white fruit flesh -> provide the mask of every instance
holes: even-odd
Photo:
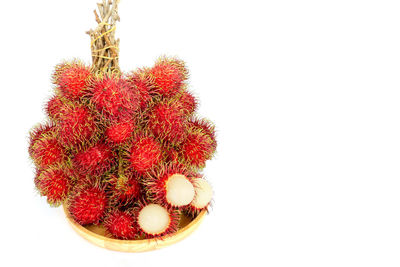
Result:
[[[170,176],[166,184],[166,199],[169,204],[176,207],[188,205],[194,198],[195,194],[195,190],[192,184],[184,175],[180,174],[175,174]]]
[[[168,227],[170,223],[170,215],[168,211],[163,207],[157,204],[149,204],[142,209],[139,213],[138,219],[138,223],[142,230],[146,233],[154,235],[163,233]]]
[[[208,182],[205,179],[201,178],[195,178],[194,181],[196,194],[194,199],[191,203],[191,205],[198,209],[202,209],[204,208],[209,204],[212,199],[213,193],[212,188]]]

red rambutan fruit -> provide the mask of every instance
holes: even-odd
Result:
[[[33,146],[36,142],[39,139],[45,136],[51,135],[55,134],[56,130],[55,131],[56,128],[54,124],[52,123],[47,123],[45,124],[40,124],[35,127],[30,131],[29,135],[29,146],[28,151],[30,156],[32,157],[33,151]]]
[[[154,204],[140,204],[139,208],[136,211],[136,219],[139,233],[145,236],[146,239],[160,237],[171,234],[177,231],[180,218],[180,214],[178,210],[164,207],[164,206],[158,204]]]
[[[49,166],[62,163],[65,158],[64,148],[59,144],[55,130],[54,125],[49,125],[45,126],[39,126],[31,135],[31,140],[29,149],[30,155],[36,165],[41,168],[46,168]]]
[[[169,97],[174,96],[180,89],[183,83],[187,78],[188,72],[183,61],[176,59],[172,59],[163,57],[158,60],[154,66],[149,72],[151,78],[159,93],[164,96]]]
[[[213,130],[214,129],[203,121],[196,121],[189,124],[188,130],[188,134],[186,139],[183,143],[180,152],[181,156],[185,162],[198,168],[203,168],[207,160],[211,159],[215,151],[216,146],[216,142]]]
[[[191,93],[187,91],[183,91],[180,97],[179,96],[179,101],[181,112],[187,116],[191,116],[196,110],[197,109],[198,103],[196,99]]]
[[[74,100],[78,99],[84,95],[88,85],[90,78],[91,80],[92,74],[90,68],[86,66],[80,62],[75,61],[70,63],[63,63],[56,66],[56,69],[53,75],[53,82],[57,85],[59,90],[62,95],[69,99]]]
[[[120,77],[113,75],[108,75],[108,74],[97,78],[92,82],[89,88],[89,94],[91,101],[99,112],[111,118],[119,117],[124,116],[130,116],[138,109],[139,105],[139,93],[131,87],[131,85],[124,79]]]
[[[205,119],[193,118],[189,121],[188,126],[190,130],[191,128],[191,131],[200,131],[208,135],[211,138],[213,145],[215,151],[217,144],[215,131],[215,127],[213,123]]]
[[[114,143],[119,144],[124,142],[129,139],[132,135],[135,128],[135,122],[131,119],[125,119],[117,121],[116,121],[112,123],[111,124],[107,129],[105,133],[109,140],[113,142]]]
[[[153,107],[149,115],[148,126],[149,128],[156,137],[157,138],[173,143],[180,143],[185,138],[186,130],[186,121],[182,113],[179,109],[181,107],[177,103],[165,102],[161,102]]]
[[[182,207],[191,203],[195,196],[195,191],[191,177],[197,176],[195,174],[189,171],[181,165],[175,164],[163,165],[159,170],[154,170],[146,176],[143,184],[147,194],[148,199],[155,203],[159,203],[173,207]]]
[[[104,221],[104,225],[108,232],[113,236],[120,239],[129,240],[135,239],[135,237],[137,234],[137,228],[134,217],[129,211],[123,211],[116,209],[112,209],[107,215]]]
[[[147,70],[143,69],[144,70],[141,69],[131,75],[128,79],[131,84],[132,84],[133,90],[135,90],[139,93],[139,97],[140,107],[143,111],[145,109],[152,98],[152,94],[154,94],[154,89],[155,91],[154,85],[152,84]]]
[[[68,198],[68,209],[71,215],[75,220],[77,222],[82,225],[93,224],[97,224],[104,218],[105,212],[108,207],[108,201],[107,196],[105,192],[100,186],[96,185],[91,185],[87,184],[85,185],[79,185],[75,186],[74,190]]]
[[[160,144],[153,138],[148,136],[138,135],[134,139],[128,155],[131,166],[134,170],[140,173],[144,173],[150,169],[158,163],[161,159],[162,153]]]
[[[112,149],[103,143],[97,143],[96,145],[89,148],[76,154],[73,159],[73,164],[76,170],[82,174],[95,175],[100,175],[110,169],[112,165],[115,161],[116,156]]]
[[[50,168],[39,172],[35,180],[35,184],[38,190],[42,196],[46,196],[49,204],[56,206],[60,205],[66,198],[70,187],[70,182],[69,177],[65,174],[63,170],[59,168]]]
[[[59,121],[58,127],[59,133],[59,137],[62,144],[67,147],[70,147],[83,142],[90,140],[96,134],[96,130],[95,117],[88,108],[80,104],[76,105],[68,104],[63,107],[62,115]]]
[[[130,172],[126,175],[113,176],[110,178],[111,190],[110,188],[111,196],[111,200],[116,203],[123,205],[123,206],[133,202],[141,197],[141,186],[138,179],[138,175],[137,175],[132,172]]]
[[[62,116],[63,104],[64,106],[62,99],[61,101],[61,97],[57,95],[54,95],[47,103],[45,109],[48,116],[51,120],[55,121],[59,120]]]

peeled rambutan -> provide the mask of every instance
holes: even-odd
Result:
[[[117,205],[121,204],[123,206],[133,202],[141,197],[141,186],[139,182],[139,176],[132,172],[127,172],[129,173],[116,176],[112,175],[109,180],[111,186],[110,190],[111,194],[110,200]]]
[[[59,90],[62,95],[69,99],[74,100],[78,99],[84,95],[88,85],[90,78],[91,80],[92,74],[90,68],[86,66],[80,62],[75,61],[68,63],[63,63],[56,66],[56,69],[53,75],[53,82],[57,85]]]
[[[93,80],[90,86],[88,95],[91,101],[99,112],[107,116],[112,118],[124,116],[129,116],[133,114],[138,109],[139,105],[139,93],[131,87],[131,86],[126,80],[121,77],[114,75],[110,75],[106,74]]]
[[[109,140],[116,144],[119,144],[124,142],[129,139],[132,135],[136,125],[133,119],[131,119],[125,118],[127,119],[118,120],[114,122],[112,122],[110,126],[107,128],[105,133]]]
[[[152,69],[150,69],[149,73],[152,80],[157,89],[158,93],[166,97],[170,97],[175,95],[179,91],[182,86],[183,82],[187,79],[188,73],[183,61],[177,59],[173,59],[162,57],[156,63]]]
[[[145,109],[152,98],[152,94],[154,94],[154,90],[155,90],[154,86],[151,82],[151,80],[147,70],[145,69],[141,69],[131,75],[128,79],[128,81],[132,84],[133,90],[135,90],[139,93],[139,97],[140,107],[143,111]]]
[[[187,137],[183,143],[180,151],[180,155],[187,164],[192,165],[198,168],[203,168],[207,160],[211,159],[215,151],[216,145],[215,137],[201,127],[194,126],[189,124]]]
[[[153,138],[149,136],[139,135],[134,138],[128,154],[130,164],[133,169],[134,170],[140,173],[144,173],[150,169],[158,163],[161,159],[162,153],[160,144]]]
[[[156,203],[160,203],[172,207],[182,207],[191,203],[195,195],[195,191],[191,177],[197,176],[181,165],[172,164],[162,166],[159,170],[155,170],[147,175],[143,183],[149,200]]]
[[[113,236],[120,239],[129,240],[134,239],[137,234],[137,227],[135,223],[134,215],[130,212],[126,210],[127,211],[122,211],[117,209],[113,209],[109,211],[104,221],[104,225],[108,232]]]
[[[181,112],[187,116],[190,116],[196,111],[198,103],[195,97],[189,92],[185,90],[185,91],[182,92],[179,98],[179,103],[181,111]]]
[[[143,235],[147,238],[151,238],[160,237],[177,232],[180,216],[179,210],[164,207],[164,206],[157,204],[141,204],[136,213],[136,219],[138,226],[139,233]]]
[[[87,184],[85,185],[79,185],[75,186],[74,190],[68,198],[68,209],[71,215],[75,220],[77,222],[82,225],[92,224],[96,224],[100,222],[103,218],[106,210],[108,206],[108,201],[107,196],[104,190],[98,185],[91,185]]]
[[[62,116],[63,106],[63,102],[60,96],[56,95],[54,95],[47,103],[45,109],[48,116],[51,120],[55,121],[59,120]]]
[[[48,202],[52,205],[57,206],[61,204],[66,198],[70,187],[70,179],[61,168],[50,168],[39,172],[36,179],[35,178],[35,183],[36,187],[42,196],[46,196]]]
[[[79,152],[74,156],[73,160],[73,164],[76,170],[82,174],[95,175],[100,175],[110,169],[115,162],[116,155],[115,154],[110,147],[105,144],[100,142],[93,146],[83,151]]]
[[[57,136],[55,130],[54,125],[48,125],[46,126],[41,126],[34,131],[31,135],[31,139],[29,151],[31,157],[36,165],[41,168],[46,168],[49,166],[56,164],[61,164],[65,158],[64,148],[59,144]]]
[[[194,216],[200,212],[200,211],[207,210],[207,208],[210,204],[211,200],[212,200],[213,192],[211,185],[203,178],[199,177],[195,178],[193,178],[193,182],[195,190],[195,197],[188,207],[187,212],[193,216]]]
[[[97,128],[96,129],[95,117],[88,108],[82,105],[78,104],[67,104],[63,106],[62,115],[58,123],[59,137],[61,142],[64,146],[69,147],[82,143],[89,140],[95,136]]]
[[[180,106],[175,102],[166,102],[164,101],[154,106],[149,114],[148,127],[156,137],[162,140],[172,143],[180,143],[185,138],[186,132],[186,122],[185,118],[180,110],[179,111]]]

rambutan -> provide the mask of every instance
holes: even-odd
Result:
[[[48,202],[52,205],[57,206],[61,204],[66,198],[70,187],[70,182],[69,177],[65,174],[63,170],[59,168],[51,168],[40,172],[39,171],[37,177],[35,180],[35,184],[38,190],[42,196],[46,196]]]
[[[54,125],[49,125],[45,126],[40,126],[32,132],[31,136],[31,140],[29,149],[30,155],[36,165],[41,168],[46,168],[49,166],[57,164],[61,164],[65,158],[65,153],[63,147],[59,144]]]
[[[154,66],[149,72],[150,76],[156,87],[158,92],[162,95],[166,97],[170,97],[175,95],[179,91],[182,86],[183,82],[187,79],[188,72],[183,61],[176,59],[172,59],[163,57],[158,60]]]
[[[112,175],[109,180],[111,186],[110,190],[111,194],[110,200],[117,205],[121,204],[123,206],[133,202],[141,197],[141,186],[139,182],[139,176],[132,172],[128,172],[126,175],[124,174],[116,176]]]
[[[113,122],[109,127],[108,127],[105,133],[109,140],[113,142],[114,143],[119,144],[124,142],[131,137],[135,128],[135,122],[131,119],[124,119]]]
[[[154,94],[154,90],[155,90],[154,86],[151,82],[148,72],[146,69],[142,69],[137,71],[130,76],[129,75],[128,80],[132,85],[133,90],[135,90],[139,93],[139,97],[140,107],[143,111],[145,109],[152,98],[152,94]]]
[[[29,136],[29,146],[28,151],[30,156],[32,157],[33,151],[33,146],[36,142],[39,139],[46,136],[55,134],[56,132],[56,128],[55,124],[51,123],[46,123],[44,124],[40,124],[36,126],[30,131]]]
[[[149,114],[148,127],[157,138],[173,143],[179,143],[184,140],[186,133],[186,121],[181,111],[179,110],[180,106],[173,102],[166,102],[164,101],[154,106]]]
[[[215,126],[211,121],[204,119],[195,118],[191,118],[188,124],[188,128],[193,132],[195,131],[199,131],[204,133],[208,135],[211,139],[213,144],[214,150],[215,151],[217,144],[215,130]]]
[[[181,165],[171,164],[162,166],[159,170],[155,170],[147,175],[143,183],[146,190],[147,196],[152,202],[165,204],[171,207],[182,207],[191,203],[195,195],[195,191],[191,177],[197,176]]]
[[[185,90],[185,91],[182,92],[178,100],[179,101],[180,109],[182,113],[189,117],[190,116],[196,111],[198,104],[198,103],[195,97],[189,92]]]
[[[213,133],[211,128],[205,127],[209,125],[204,124],[200,121],[188,125],[188,134],[186,139],[182,145],[180,153],[185,162],[198,168],[203,168],[207,160],[211,159],[215,151],[216,145],[215,137]],[[195,123],[201,123],[198,125]]]
[[[99,112],[111,118],[119,117],[124,116],[131,116],[138,109],[139,105],[139,93],[135,90],[132,89],[130,84],[126,80],[118,76],[105,74],[93,80],[89,88],[89,94],[90,100],[94,105]]]
[[[116,155],[115,154],[110,147],[105,144],[101,142],[83,151],[79,152],[74,156],[73,160],[73,164],[76,170],[78,170],[81,174],[96,175],[94,176],[100,175],[107,171],[115,162]]]
[[[120,239],[129,240],[134,239],[137,234],[137,228],[135,222],[134,216],[128,211],[123,211],[116,209],[112,209],[107,215],[103,223],[108,232],[113,236]]]
[[[69,147],[82,143],[89,140],[96,135],[96,129],[95,117],[88,108],[82,105],[78,104],[75,105],[71,104],[67,104],[63,106],[63,112],[58,124],[59,136],[61,142],[64,146]]]
[[[63,102],[60,96],[58,95],[54,95],[47,103],[45,109],[48,116],[51,120],[55,121],[59,120],[62,116],[63,104]]]
[[[74,190],[68,198],[68,204],[67,202],[68,209],[71,215],[75,220],[77,222],[82,225],[92,224],[96,224],[100,222],[103,218],[106,210],[108,206],[108,201],[107,196],[104,190],[98,185],[93,185],[87,184],[85,185],[79,185],[75,186]]]
[[[190,204],[187,209],[187,212],[193,216],[194,216],[203,210],[207,210],[207,208],[212,200],[213,192],[211,185],[203,178],[199,177],[195,178],[193,178],[193,182],[195,190],[195,196],[193,200]]]
[[[85,91],[92,76],[92,74],[89,67],[86,66],[80,62],[75,61],[68,63],[64,63],[57,65],[54,73],[53,74],[53,80],[54,84],[58,85],[58,89],[62,95],[69,99],[74,100],[81,98],[85,93]]]
[[[136,213],[136,218],[139,232],[147,238],[151,238],[160,237],[173,233],[177,231],[180,217],[179,211],[174,209],[164,207],[158,204],[141,204]]]
[[[158,163],[161,159],[162,153],[160,144],[153,138],[149,136],[137,135],[134,139],[131,147],[128,154],[130,164],[133,169],[134,170],[140,173],[144,173],[150,169]]]

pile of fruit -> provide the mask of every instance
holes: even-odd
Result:
[[[212,189],[200,172],[205,167],[206,161],[212,158],[216,149],[215,129],[212,123],[196,116],[197,100],[187,89],[188,72],[183,61],[177,59],[162,57],[150,68],[144,68],[128,74],[113,72],[96,72],[90,67],[78,61],[62,63],[56,67],[53,76],[55,94],[48,102],[45,109],[49,119],[46,123],[36,126],[30,133],[29,153],[36,167],[35,186],[42,196],[46,196],[49,204],[53,206],[64,204],[75,221],[81,225],[102,224],[113,237],[120,239],[138,239],[160,237],[176,232],[182,213],[194,217],[200,212],[208,208],[212,198]]]

